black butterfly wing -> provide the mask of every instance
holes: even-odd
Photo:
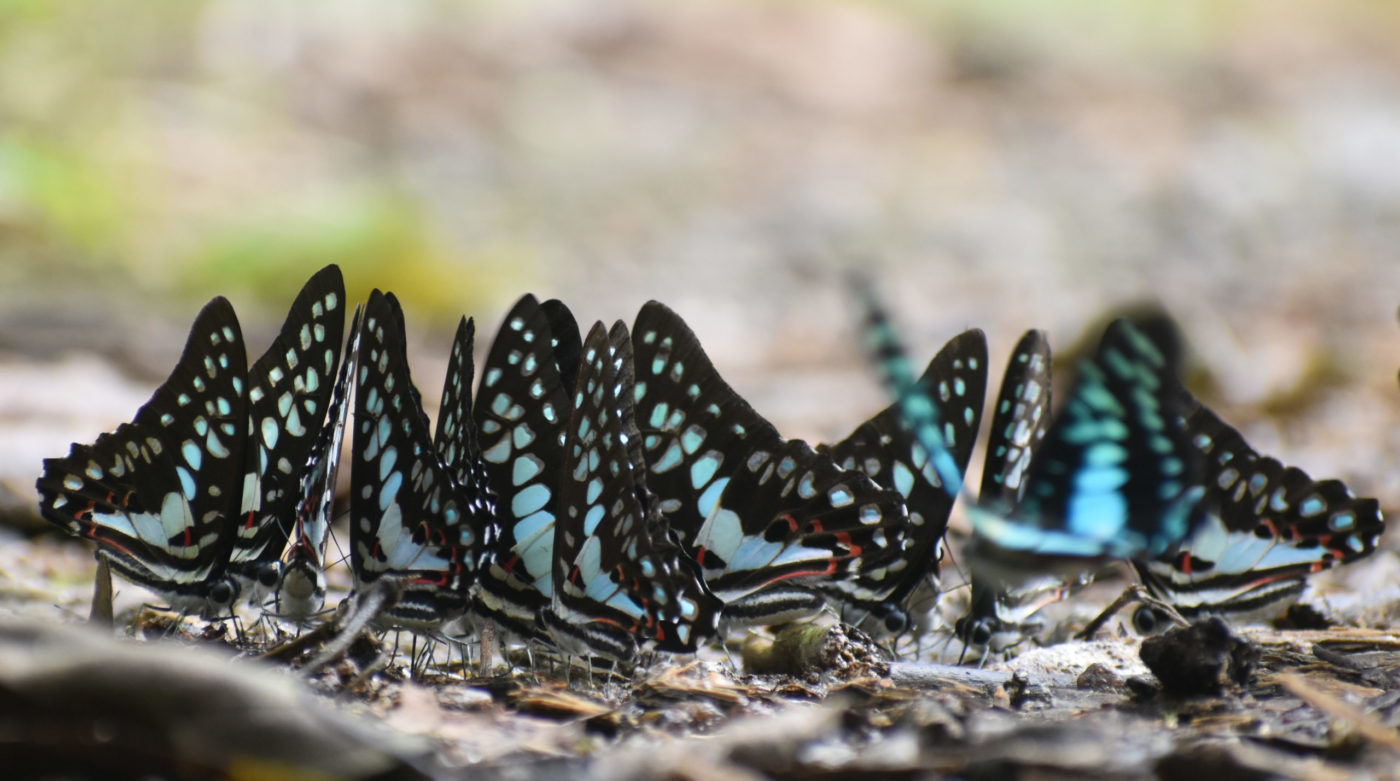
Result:
[[[1120,319],[1109,325],[1094,359],[1082,363],[1065,406],[1046,433],[1028,468],[1026,492],[1008,520],[984,509],[974,513],[974,525],[980,540],[1005,554],[1029,554],[1043,561],[1154,557],[1172,548],[1187,535],[1195,518],[1195,506],[1201,495],[1199,457],[1178,413],[1177,354],[1174,327],[1163,318],[1134,321]]]
[[[632,333],[636,357],[636,416],[648,468],[647,483],[661,499],[660,509],[704,570],[706,582],[726,603],[726,616],[735,603],[769,589],[825,583],[848,599],[880,601],[895,587],[877,573],[902,550],[906,512],[898,492],[878,488],[865,474],[845,471],[801,440],[785,440],[722,380],[689,328],[675,313],[654,300],[640,310]]]
[[[750,407],[720,376],[688,326],[672,310],[653,300],[642,307],[634,323],[633,336],[636,365],[636,413],[649,470],[647,482],[662,500],[662,508],[682,542],[691,546],[706,517],[706,508],[714,504],[723,488],[722,481],[748,453],[764,449],[771,451],[783,441],[774,427]]]
[[[386,616],[387,623],[413,629],[437,630],[443,623],[463,615],[469,605],[469,593],[484,546],[481,529],[473,523],[472,508],[457,494],[451,472],[440,462],[408,368],[401,310],[395,297],[374,290],[369,298],[360,339],[351,474],[351,564],[358,589],[387,575],[405,580],[407,590]]]
[[[1032,456],[1050,423],[1052,388],[1050,347],[1043,331],[1030,330],[1023,335],[1013,350],[1003,377],[992,418],[979,499],[986,506],[1014,507],[1024,493],[1026,473]]]
[[[478,598],[483,611],[519,635],[535,634],[535,617],[552,595],[553,552],[559,483],[564,461],[563,436],[573,402],[562,384],[547,314],[533,296],[525,295],[508,311],[484,364],[480,392],[473,414],[482,440],[485,470],[495,491],[502,529],[478,585]]]
[[[215,298],[199,312],[177,367],[130,422],[88,444],[73,444],[68,457],[44,460],[44,470],[37,482],[41,515],[71,533],[94,540],[101,554],[119,574],[168,598],[175,609],[210,611],[227,608],[236,594],[236,586],[225,579],[243,481],[246,420],[245,352],[238,322],[227,299]]]
[[[440,406],[435,444],[441,462],[451,474],[458,498],[466,507],[468,514],[467,524],[477,530],[483,557],[488,543],[498,537],[496,497],[492,489],[479,442],[479,431],[474,417],[472,391],[474,380],[474,325],[471,319],[460,321],[452,348]]]
[[[295,523],[282,559],[283,565],[276,596],[277,615],[296,621],[305,620],[322,609],[326,593],[325,570],[325,555],[329,537],[342,444],[350,410],[347,401],[358,361],[361,309],[357,307],[352,317],[343,359],[337,374],[325,425],[309,455],[302,476]]]
[[[1019,340],[1009,359],[994,406],[979,497],[982,506],[1012,512],[1025,492],[1027,467],[1050,423],[1052,390],[1051,353],[1047,338],[1041,330],[1028,330]],[[1018,584],[1011,592],[995,587],[973,571],[970,575],[971,597],[967,613],[954,624],[955,633],[967,643],[994,647],[1013,641],[1029,615],[1046,603],[1043,597],[1045,582],[1039,580]]]
[[[574,317],[566,305],[558,299],[550,299],[540,305],[548,319],[555,362],[561,381],[568,392],[573,393],[581,359],[582,344],[580,330]]]
[[[554,596],[545,618],[551,633],[566,650],[629,659],[640,643],[675,652],[691,652],[716,629],[720,604],[701,581],[693,563],[687,564],[658,512],[656,498],[647,491],[633,407],[634,387],[630,337],[620,321],[610,333],[597,323],[585,343],[566,445],[566,461],[560,488],[561,515],[555,527]]]
[[[1314,480],[1304,471],[1260,455],[1247,444],[1240,433],[1203,406],[1190,399],[1191,411],[1185,416],[1185,425],[1205,459],[1205,518],[1180,546],[1154,559],[1133,562],[1149,591],[1189,617],[1205,614],[1260,614],[1303,592],[1308,575],[1373,553],[1384,525],[1376,499],[1356,497],[1340,480]]]
[[[452,346],[442,394],[434,440],[441,462],[452,471],[460,486],[483,486],[484,477],[476,422],[472,416],[474,373],[474,323],[472,319],[461,318]]]
[[[242,492],[241,514],[229,569],[243,582],[245,598],[257,602],[277,584],[279,560],[286,546],[301,498],[302,477],[321,434],[341,358],[344,324],[345,292],[340,268],[331,264],[313,275],[299,292],[279,332],[267,351],[253,364],[248,375],[248,448],[245,454],[247,483]]]
[[[941,544],[954,501],[921,447],[903,424],[898,404],[893,404],[856,428],[844,441],[817,450],[828,453],[842,469],[862,471],[882,487],[898,490],[909,512],[909,527],[900,557],[879,572],[895,586],[885,602],[842,605],[843,618],[877,632],[901,631],[906,623],[902,604],[921,581],[930,576],[937,579]],[[974,328],[954,338],[931,360],[917,384],[938,405],[943,437],[959,470],[967,469],[979,430],[986,387],[987,348],[984,333]]]

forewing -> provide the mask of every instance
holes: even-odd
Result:
[[[295,523],[282,559],[283,565],[277,598],[277,614],[300,621],[318,611],[323,607],[325,593],[324,568],[344,433],[350,411],[348,397],[358,361],[361,309],[357,307],[352,318],[343,360],[337,373],[327,418],[303,472]]]
[[[978,500],[987,506],[1013,508],[1024,493],[1026,471],[1034,452],[1049,426],[1052,384],[1050,348],[1044,332],[1030,329],[1021,337],[1013,351],[1004,374],[994,409],[986,451],[986,458]]]
[[[508,313],[485,361],[480,393],[473,413],[482,439],[485,468],[496,493],[503,535],[492,554],[491,574],[482,587],[508,603],[499,607],[530,618],[552,592],[553,549],[558,487],[564,461],[563,436],[572,402],[561,381],[554,354],[548,317],[534,297],[526,294]]]
[[[675,313],[657,302],[648,302],[639,313],[632,338],[636,356],[636,414],[648,468],[647,483],[660,499],[660,509],[700,564],[710,587],[726,601],[741,598],[784,581],[827,584],[854,599],[883,600],[894,587],[879,570],[899,556],[905,532],[906,510],[898,492],[881,489],[863,474],[844,470],[800,440],[785,440],[721,379],[691,331]]]
[[[540,305],[548,319],[555,364],[566,391],[571,394],[573,392],[580,364],[582,347],[580,331],[574,316],[566,305],[558,299],[549,299]]]
[[[234,562],[275,562],[283,554],[301,497],[302,478],[322,431],[341,358],[341,345],[344,338],[345,298],[342,274],[337,266],[329,265],[310,278],[296,297],[277,337],[248,373],[248,449],[244,456],[247,465],[237,540],[231,557]]]
[[[1179,543],[1189,532],[1195,505],[1201,494],[1200,457],[1182,423],[1178,411],[1177,349],[1173,327],[1165,319],[1119,320],[1110,324],[1093,360],[1082,363],[1063,410],[1047,431],[1028,468],[1026,492],[1013,513],[1016,529],[1004,526],[995,543],[1048,556],[1136,558],[1159,555]]]
[[[375,290],[366,306],[359,351],[351,474],[351,562],[358,587],[389,574],[407,580],[408,590],[389,618],[405,626],[435,626],[464,612],[481,550],[479,531],[468,521],[468,510],[455,492],[451,474],[439,460],[408,368],[401,310],[395,298]]]
[[[562,516],[556,528],[555,613],[615,628],[664,651],[689,652],[715,631],[720,604],[699,579],[696,568],[673,540],[646,487],[633,412],[634,388],[630,339],[626,327],[619,322],[609,334],[599,322],[591,332],[585,345],[566,448],[567,457],[560,493]]]
[[[925,576],[938,574],[939,549],[954,501],[911,432],[903,423],[898,405],[894,403],[858,427],[846,440],[818,450],[828,452],[841,468],[863,472],[882,487],[899,491],[909,512],[909,526],[900,556],[884,568],[884,575],[894,586],[888,608],[896,608]],[[982,331],[974,329],[955,337],[931,360],[918,382],[921,392],[928,394],[938,405],[943,437],[960,471],[967,469],[978,433],[986,387],[987,346]],[[880,606],[852,606],[858,609],[875,610]]]
[[[123,576],[162,592],[191,594],[200,590],[224,570],[233,541],[233,526],[241,491],[246,419],[245,353],[238,323],[228,300],[216,297],[198,315],[176,368],[130,422],[88,444],[74,444],[66,458],[47,459],[37,485],[43,517],[77,535],[93,539]]]

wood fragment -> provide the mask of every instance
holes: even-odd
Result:
[[[94,593],[88,622],[98,625],[110,627],[114,625],[113,587],[109,564],[103,556],[97,556],[97,567],[94,584]]]
[[[1352,728],[1355,733],[1400,755],[1400,733],[1378,722],[1368,714],[1342,699],[1320,689],[1309,682],[1301,675],[1291,672],[1282,672],[1276,677],[1285,689],[1312,707]]]

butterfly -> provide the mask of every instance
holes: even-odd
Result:
[[[282,557],[281,577],[275,594],[274,611],[280,617],[300,623],[323,609],[326,593],[325,566],[336,484],[344,433],[350,410],[347,403],[358,355],[361,310],[357,308],[352,317],[349,338],[333,389],[327,420],[309,456],[301,481],[300,497],[291,533]]]
[[[884,574],[884,567],[899,562],[908,517],[899,492],[880,488],[861,472],[845,470],[801,440],[786,440],[723,381],[684,320],[654,300],[641,307],[632,332],[637,368],[635,399],[648,485],[660,498],[660,510],[683,545],[694,555],[710,588],[724,603],[724,619],[729,625],[762,624],[810,616],[827,602],[818,585],[838,593],[844,601],[880,603],[899,585]]]
[[[482,454],[487,477],[496,494],[501,531],[477,583],[479,610],[518,637],[542,637],[535,618],[553,596],[554,526],[558,513],[559,481],[565,464],[564,434],[573,403],[570,388],[578,370],[581,353],[577,326],[567,308],[557,301],[540,302],[526,294],[508,312],[486,358],[474,416],[484,447]],[[570,386],[563,381],[567,372]]]
[[[677,542],[648,487],[640,434],[634,418],[634,368],[631,342],[626,326],[619,321],[609,332],[599,321],[585,340],[566,439],[564,468],[559,485],[559,516],[554,526],[552,600],[540,618],[557,645],[568,653],[630,660],[642,646],[670,652],[691,652],[716,632],[721,604],[701,579],[699,569]]]
[[[1181,542],[1196,522],[1196,505],[1203,494],[1200,460],[1177,410],[1179,386],[1176,376],[1179,357],[1174,326],[1163,316],[1116,320],[1108,326],[1094,357],[1081,362],[1063,408],[1050,423],[1026,465],[1025,486],[1017,503],[1000,496],[968,508],[975,535],[968,551],[974,570],[999,586],[1013,585],[1041,573],[1079,573],[1107,560],[1157,557]],[[938,408],[915,384],[897,336],[871,290],[863,288],[867,331],[878,368],[941,477],[954,494],[960,490],[961,476],[938,430]]]
[[[237,596],[258,603],[277,582],[279,561],[298,497],[303,469],[322,427],[343,328],[343,285],[338,267],[328,266],[312,276],[298,295],[276,339],[250,370],[236,316],[226,299],[214,298],[197,317],[178,366],[131,421],[91,445],[74,445],[67,459],[47,459],[38,486],[45,516],[72,532],[96,540],[100,554],[119,574],[164,596],[174,609],[211,617],[227,613]]]
[[[898,490],[908,510],[909,525],[899,558],[885,567],[884,576],[894,585],[885,600],[870,602],[843,602],[840,606],[841,618],[876,636],[900,634],[908,627],[910,599],[915,589],[929,580],[936,596],[941,546],[954,498],[943,486],[925,451],[902,424],[898,405],[891,405],[855,429],[848,437],[835,445],[818,447],[818,452],[829,454],[842,469],[861,471],[882,487]],[[918,381],[921,391],[937,399],[944,438],[961,473],[967,468],[980,426],[987,371],[987,347],[984,333],[974,328],[955,337],[932,359]],[[927,611],[933,608],[933,600],[923,600]]]
[[[246,465],[240,517],[228,566],[247,602],[260,603],[279,584],[281,559],[303,497],[303,476],[318,468],[325,452],[317,449],[341,360],[345,298],[342,276],[338,266],[329,265],[312,276],[297,295],[280,332],[266,352],[247,371],[248,442],[244,454]]]
[[[1016,505],[1024,494],[1026,473],[1032,454],[1042,439],[1049,424],[1052,393],[1050,347],[1043,331],[1031,330],[1024,334],[1013,349],[994,406],[979,495],[981,501],[1005,507]],[[974,572],[970,576],[971,595],[967,613],[954,623],[954,634],[970,645],[984,646],[992,650],[1018,642],[1030,616],[1062,592],[1063,580],[1055,577],[1035,579],[1018,584],[1013,588],[998,589]]]
[[[1302,593],[1308,575],[1372,554],[1385,525],[1376,499],[1357,497],[1340,480],[1314,480],[1304,471],[1255,452],[1240,434],[1198,401],[1187,398],[1184,426],[1205,458],[1204,520],[1181,545],[1156,557],[1132,562],[1150,594],[1173,605],[1184,616],[1217,615],[1264,616]],[[1139,630],[1151,631],[1157,623],[1155,611],[1145,605],[1133,615]]]
[[[405,587],[402,597],[380,617],[379,624],[430,633],[440,632],[447,623],[466,617],[471,601],[471,591],[485,552],[496,534],[492,496],[485,485],[459,483],[460,476],[474,473],[472,433],[455,427],[469,421],[470,393],[449,387],[436,442],[430,437],[428,421],[408,369],[402,310],[395,296],[374,290],[367,302],[359,347],[351,473],[351,565],[357,591],[385,576],[401,580]],[[471,327],[465,322],[458,329],[448,384],[471,385]]]
[[[246,358],[239,324],[229,302],[221,297],[211,300],[197,316],[175,369],[129,422],[87,444],[74,444],[66,457],[45,460],[37,485],[42,516],[73,534],[93,540],[101,558],[119,575],[160,595],[175,610],[211,618],[228,614],[239,594],[239,583],[227,570],[243,495],[247,433]]]

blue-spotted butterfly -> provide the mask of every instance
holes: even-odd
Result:
[[[531,638],[542,634],[535,619],[553,595],[554,526],[558,511],[558,489],[564,465],[564,433],[573,402],[562,375],[569,371],[570,384],[577,373],[581,347],[572,315],[559,301],[541,303],[527,294],[508,312],[487,357],[474,414],[482,442],[486,472],[496,494],[501,532],[477,583],[478,610],[518,637]]]
[[[275,596],[274,611],[279,617],[301,623],[322,610],[326,594],[325,566],[340,456],[350,409],[347,403],[359,351],[359,327],[361,312],[358,307],[352,317],[349,337],[334,386],[327,420],[310,454],[301,482],[300,498],[292,531],[282,557],[282,572]]]
[[[247,439],[246,358],[239,325],[230,303],[222,297],[213,299],[197,316],[177,367],[130,422],[99,436],[93,444],[74,444],[65,458],[46,459],[37,485],[43,517],[72,533],[96,542],[98,555],[119,575],[160,595],[175,611],[199,613],[209,619],[228,614],[239,594],[239,582],[226,571],[235,539],[244,482],[244,447]]]
[[[839,601],[880,603],[900,584],[885,576],[885,567],[900,560],[908,519],[902,498],[897,491],[878,488],[864,473],[844,470],[800,440],[786,440],[723,381],[684,320],[655,300],[641,307],[632,334],[636,358],[636,415],[647,466],[647,483],[661,499],[660,508],[681,541],[701,565],[707,585],[725,602],[724,619],[730,625],[773,623],[811,615],[827,602],[819,588],[839,593]]]
[[[828,453],[842,469],[864,472],[880,486],[897,490],[903,498],[909,513],[909,525],[900,555],[885,567],[884,575],[894,586],[884,601],[843,601],[840,605],[841,618],[876,636],[900,634],[909,626],[909,604],[915,588],[926,585],[936,596],[941,546],[954,500],[926,457],[926,451],[913,441],[912,434],[902,425],[899,405],[891,405],[855,429],[848,437],[835,445],[818,447],[818,451]],[[980,425],[987,373],[987,347],[984,333],[974,328],[954,338],[932,359],[918,382],[921,389],[939,404],[944,438],[961,473],[969,463]],[[933,600],[921,601],[927,610],[932,610]]]
[[[118,573],[165,596],[174,608],[210,616],[223,613],[238,595],[258,603],[277,582],[279,562],[299,497],[302,477],[322,428],[343,332],[343,285],[339,268],[330,265],[314,275],[301,290],[273,344],[249,371],[240,330],[231,306],[222,297],[210,303],[195,322],[179,365],[132,421],[90,445],[75,445],[66,459],[48,459],[38,484],[44,514],[62,527],[98,541],[99,552]],[[227,431],[236,419],[238,432]]]
[[[585,341],[567,433],[565,466],[559,484],[559,516],[554,526],[553,599],[539,617],[556,644],[568,653],[628,660],[641,648],[690,653],[715,633],[721,604],[701,580],[698,568],[675,540],[666,518],[659,512],[657,497],[649,491],[640,435],[634,419],[635,392],[632,347],[626,326],[619,321],[610,332],[599,322]]]
[[[1193,399],[1186,398],[1185,426],[1205,458],[1205,497],[1201,504],[1205,518],[1181,545],[1154,558],[1132,562],[1150,594],[1173,605],[1183,616],[1222,615],[1259,618],[1276,612],[1305,589],[1307,575],[1372,554],[1385,525],[1376,499],[1356,497],[1342,482],[1334,479],[1315,481],[1306,472],[1255,452],[1237,431]],[[1154,611],[1145,605],[1134,614],[1134,624],[1148,632],[1157,624]]]
[[[466,616],[476,575],[495,533],[493,500],[484,485],[458,483],[458,475],[467,473],[475,445],[465,441],[471,433],[441,433],[435,444],[407,363],[402,310],[393,295],[374,290],[366,304],[358,355],[354,428],[351,451],[351,564],[357,590],[385,576],[399,579],[406,585],[402,597],[380,617],[380,624],[429,633],[440,632],[446,624]],[[459,376],[463,385],[470,385],[471,330],[465,323],[459,328],[454,360],[467,359],[467,366],[449,369],[449,378]],[[439,416],[457,424],[470,423],[469,411],[450,407]],[[470,392],[445,394],[448,405],[470,403]],[[450,467],[441,456],[446,450],[462,460]]]
[[[244,456],[247,465],[239,522],[228,569],[239,581],[244,599],[259,604],[279,583],[280,562],[303,497],[303,478],[308,469],[315,469],[323,456],[315,447],[322,433],[339,365],[345,321],[345,297],[341,271],[333,264],[316,273],[299,292],[280,332],[266,352],[247,371],[248,444]]]
[[[1025,486],[1019,501],[1011,503],[1003,497],[969,508],[975,534],[968,552],[974,569],[994,584],[1011,585],[1047,571],[1080,572],[1106,560],[1153,558],[1171,550],[1190,533],[1202,493],[1200,457],[1183,425],[1178,409],[1177,350],[1174,326],[1162,316],[1116,320],[1109,325],[1093,359],[1082,361],[1064,407],[1048,428],[1026,467]],[[918,390],[894,330],[870,290],[864,290],[869,339],[882,374],[947,486],[959,489],[961,478],[938,430],[938,410],[930,398]]]
[[[1012,352],[995,401],[979,495],[980,501],[1003,507],[1015,507],[1024,493],[1026,471],[1032,455],[1049,425],[1052,390],[1050,348],[1045,334],[1037,329],[1024,333]],[[994,651],[1019,641],[1029,616],[1063,593],[1063,580],[1055,577],[1034,579],[1017,584],[1014,588],[998,589],[974,572],[970,574],[971,593],[968,612],[954,624],[954,633],[967,644],[987,647]]]

